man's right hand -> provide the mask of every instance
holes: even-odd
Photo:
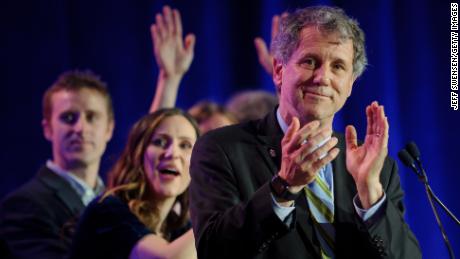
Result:
[[[167,77],[182,77],[188,70],[193,59],[194,53],[195,37],[192,33],[187,35],[183,41],[182,36],[182,23],[180,13],[177,9],[171,10],[170,6],[164,6],[162,15],[161,13],[156,15],[156,23],[151,25],[151,34],[154,47],[154,53],[158,67],[165,73]]]
[[[273,74],[273,57],[270,52],[268,44],[264,41],[264,39],[260,37],[256,37],[254,40],[255,47],[257,52],[258,58],[260,64],[270,76]],[[271,36],[271,43],[279,32],[280,23],[280,19],[285,17],[289,14],[285,12],[280,15],[275,15],[272,17]]]
[[[282,148],[281,168],[279,172],[280,177],[284,179],[290,186],[289,191],[296,193],[302,190],[305,186],[313,181],[321,168],[333,160],[339,154],[339,149],[335,147],[338,141],[336,137],[331,137],[332,130],[328,128],[319,128],[320,123],[317,121],[313,121],[300,128],[300,123],[298,118],[294,117],[291,122],[287,131],[281,142]],[[324,140],[330,138],[323,145],[319,146]],[[283,203],[280,205],[290,205]]]
[[[175,107],[180,82],[190,66],[194,56],[195,36],[189,33],[183,40],[182,35],[182,23],[179,11],[175,9],[172,10],[168,5],[163,8],[163,13],[159,13],[155,16],[156,22],[150,26],[155,58],[159,69],[156,91],[150,109],[150,113],[162,108],[168,108]]]

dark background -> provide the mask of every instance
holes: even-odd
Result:
[[[155,89],[157,70],[153,56],[149,27],[164,3],[181,10],[185,33],[192,32],[197,36],[194,61],[181,86],[177,105],[185,109],[204,98],[224,103],[232,94],[240,90],[261,88],[273,91],[273,82],[259,65],[253,43],[254,36],[262,36],[269,42],[272,15],[307,5],[322,3],[340,6],[359,21],[367,36],[367,51],[370,65],[361,78],[355,83],[353,93],[348,102],[336,118],[334,129],[342,132],[346,124],[354,124],[362,138],[365,131],[365,108],[373,99],[383,103],[390,123],[390,155],[394,157],[407,141],[414,140],[418,143],[433,189],[455,214],[460,215],[459,184],[460,112],[450,108],[450,5],[448,1],[363,1],[359,2],[337,1],[229,1],[202,0],[198,1],[109,1],[84,0],[0,1],[0,120],[2,124],[0,134],[4,143],[0,157],[2,169],[0,176],[0,198],[32,177],[36,171],[51,155],[50,144],[42,137],[41,120],[41,95],[62,71],[77,68],[94,70],[107,82],[114,99],[116,122],[116,130],[103,159],[101,172],[103,176],[123,147],[130,125],[148,111]],[[400,174],[407,207],[406,218],[420,242],[425,258],[447,258],[448,256],[421,184],[414,175],[400,164]],[[442,219],[456,254],[460,256],[460,228],[443,215]]]

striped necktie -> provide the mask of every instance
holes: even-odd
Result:
[[[304,189],[307,197],[308,203],[314,224],[314,228],[320,242],[322,258],[334,258],[335,242],[335,229],[333,225],[334,219],[334,199],[333,190],[332,167],[330,163],[323,167],[320,171],[313,182],[307,185]]]

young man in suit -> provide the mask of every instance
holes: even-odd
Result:
[[[95,75],[88,71],[72,71],[62,74],[57,80],[45,93],[43,99],[43,117],[42,124],[45,138],[52,143],[52,159],[47,161],[46,165],[41,168],[36,176],[27,183],[7,196],[0,205],[0,239],[2,239],[12,258],[62,258],[66,256],[69,250],[74,229],[79,216],[86,205],[104,189],[103,183],[98,175],[101,158],[105,150],[107,142],[111,139],[114,126],[114,118],[111,98],[104,83]]]
[[[353,83],[362,73],[367,63],[364,45],[364,34],[356,22],[338,8],[319,6],[301,9],[282,18],[279,31],[272,43],[273,65],[273,80],[280,98],[280,105],[263,119],[217,130],[203,136],[195,145],[191,165],[191,212],[198,258],[421,258],[421,253],[416,239],[403,219],[403,196],[395,162],[387,156],[388,132],[388,122],[382,106],[375,102],[367,107],[366,114],[368,123],[365,141],[358,146],[356,130],[353,126],[347,126],[345,136],[331,131],[334,114],[340,110],[351,93]]]

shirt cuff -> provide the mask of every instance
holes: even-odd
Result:
[[[288,228],[291,224],[292,220],[292,213],[295,209],[294,203],[291,207],[286,207],[282,206],[278,203],[273,195],[274,194],[270,194],[272,201],[273,210],[280,220],[285,223]]]
[[[355,208],[355,210],[360,218],[364,221],[368,220],[370,218],[374,215],[375,215],[377,211],[381,208],[386,199],[386,194],[384,193],[382,198],[375,204],[373,206],[366,210],[361,208],[362,206],[360,202],[357,193],[353,199],[353,203]]]

